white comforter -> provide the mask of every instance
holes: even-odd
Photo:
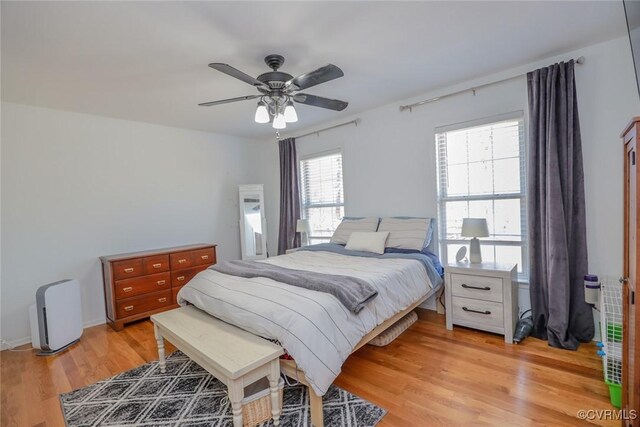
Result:
[[[224,274],[211,270],[202,271],[178,292],[178,302],[182,305],[188,302],[218,318],[260,336],[278,340],[305,373],[307,379],[318,395],[323,395],[340,372],[343,363],[361,339],[378,325],[426,295],[433,287],[421,262],[408,259],[383,259],[348,256],[327,252],[298,251],[290,254],[267,259],[263,262],[287,268],[356,277],[365,280],[377,289],[380,294],[357,315],[349,311],[332,295],[293,286],[265,278],[242,278]]]

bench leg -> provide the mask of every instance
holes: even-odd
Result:
[[[281,410],[280,405],[279,392],[278,388],[280,377],[280,364],[279,359],[275,359],[275,360],[271,362],[270,369],[268,377],[270,388],[271,405],[273,421],[275,426],[279,426],[280,420],[279,421]]]
[[[323,419],[323,415],[322,396],[318,396],[312,388],[313,387],[308,386],[308,392],[310,400],[310,410],[312,426],[315,427],[324,427]]]
[[[161,373],[165,373],[166,372],[165,349],[164,344],[164,340],[157,325],[154,324],[154,332],[157,343],[158,348],[159,362]]]
[[[242,414],[242,400],[244,397],[244,385],[241,377],[239,380],[230,380],[228,387],[229,397],[231,402],[233,417],[233,427],[243,427]]]

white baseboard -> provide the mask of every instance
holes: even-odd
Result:
[[[100,319],[96,319],[88,321],[85,321],[83,324],[84,329],[95,326],[101,325],[106,323],[106,318],[102,318]]]
[[[30,336],[8,341],[2,341],[0,344],[0,351],[9,350],[10,348],[14,348],[20,346],[31,343],[31,337]],[[83,327],[84,329],[95,326],[105,324],[106,322],[106,318],[102,318],[100,319],[95,319],[83,322]]]
[[[8,350],[16,347],[31,343],[31,337],[26,337],[22,338],[10,341],[1,341],[0,344],[0,351]]]

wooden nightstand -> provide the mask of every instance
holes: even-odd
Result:
[[[457,263],[446,266],[445,271],[445,288],[446,322],[447,329],[452,330],[454,324],[504,335],[506,343],[513,343],[513,335],[518,317],[517,264],[505,264],[485,263],[479,264]]]

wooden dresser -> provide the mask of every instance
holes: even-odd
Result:
[[[199,272],[216,263],[216,245],[208,244],[197,244],[185,246],[106,256],[101,257],[103,273],[107,321],[112,328],[121,331],[126,323],[148,317],[153,314],[177,307],[176,297],[179,289],[187,283]]]
[[[622,409],[628,414],[635,410],[638,416],[634,419],[626,419],[622,421],[622,426],[636,427],[640,426],[640,380],[640,316],[638,312],[637,280],[640,267],[638,232],[640,228],[640,216],[637,209],[640,202],[640,186],[638,170],[640,166],[640,159],[637,155],[637,148],[640,141],[640,117],[635,117],[625,129],[622,135],[624,146],[624,225],[623,302],[623,339],[622,382]]]

